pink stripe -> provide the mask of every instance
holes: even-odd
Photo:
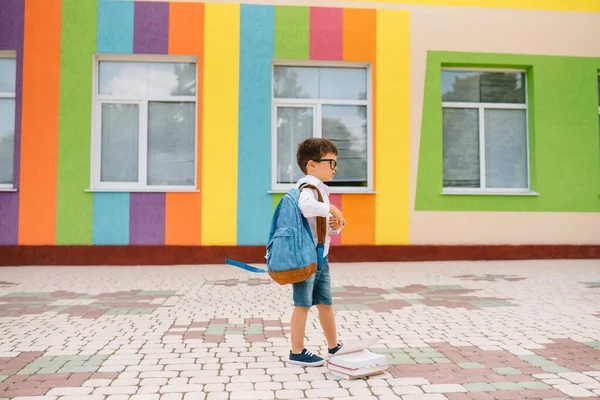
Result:
[[[343,60],[343,9],[339,8],[332,8],[310,7],[310,60]]]
[[[331,204],[332,204],[339,208],[343,213],[342,206],[342,195],[340,194],[332,194],[329,199],[330,199]],[[343,232],[338,235],[331,235],[331,244],[332,246],[336,246],[341,245],[342,239],[341,241],[341,237],[343,233]]]

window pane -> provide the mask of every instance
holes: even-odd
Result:
[[[279,66],[274,68],[274,93],[276,98],[318,98],[319,90],[319,69],[308,67],[285,67]]]
[[[481,102],[494,103],[518,103],[523,104],[526,102],[525,89],[525,75],[521,73],[493,72],[487,72],[482,74],[480,79],[481,85]]]
[[[116,95],[143,96],[147,96],[147,89],[148,69],[146,63],[125,62],[105,61],[99,62],[99,93],[105,95]]]
[[[101,182],[138,182],[138,155],[139,133],[139,108],[137,104],[102,104],[101,119]]]
[[[446,102],[476,102],[499,103],[517,103],[522,104],[526,103],[525,86],[525,74],[520,72],[487,72],[444,70],[442,72],[442,99]]]
[[[442,73],[442,98],[444,102],[480,102],[480,92],[479,88],[480,84],[480,75],[478,72],[443,70]]]
[[[102,61],[99,65],[99,93],[105,95],[150,97],[165,96],[177,96],[181,95],[192,96],[196,94],[196,69],[194,63],[159,63]]]
[[[15,116],[15,99],[0,99],[0,184],[13,184],[14,152],[14,138]]]
[[[368,173],[367,110],[366,106],[322,106],[322,131],[323,137],[333,141],[338,149],[338,169],[334,180],[328,184],[331,186],[356,186],[367,187]]]
[[[148,80],[148,96],[196,96],[196,67],[194,63],[149,63]]]
[[[16,60],[13,58],[0,58],[0,92],[15,92],[16,76]]]
[[[304,175],[297,164],[296,157],[297,146],[304,140],[313,136],[313,108],[307,107],[277,107],[277,183],[294,183]]]
[[[479,129],[478,109],[463,109],[445,108],[443,111],[443,148],[444,168],[443,183],[444,187],[480,188]]]
[[[485,113],[485,137],[486,159],[486,187],[491,188],[527,188],[528,184],[527,180],[528,172],[526,114],[526,110],[495,110],[487,109]]]
[[[367,92],[367,70],[364,68],[320,68],[320,90],[319,97],[322,99],[336,99],[359,100],[365,100]]]
[[[148,107],[148,185],[194,185],[195,177],[195,103],[191,102],[168,103],[164,102],[151,102]]]

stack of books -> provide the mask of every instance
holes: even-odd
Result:
[[[364,378],[382,373],[388,369],[385,356],[380,354],[375,354],[366,349],[378,340],[375,338],[347,343],[333,356],[328,360],[328,367],[329,371],[332,375],[347,379],[353,379]]]

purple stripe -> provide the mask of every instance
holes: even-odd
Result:
[[[169,3],[165,2],[135,2],[134,11],[134,53],[149,54],[168,54],[169,9]]]
[[[2,5],[0,8],[0,50],[17,50],[19,43],[22,43],[23,19],[24,13],[24,0],[2,0]]]
[[[137,245],[154,244],[165,245],[165,207],[166,195],[162,193],[130,193],[130,245]],[[134,2],[134,54],[168,54],[169,3],[155,2]]]
[[[0,50],[13,50],[17,52],[17,59],[15,111],[14,166],[14,188],[19,189],[20,169],[21,125],[22,91],[23,42],[24,20],[24,0],[2,0],[2,6],[0,6]],[[0,192],[0,244],[16,245],[18,241],[19,191],[15,192]]]
[[[153,244],[160,245],[164,245],[165,241],[165,193],[130,193],[130,245],[148,245]]]

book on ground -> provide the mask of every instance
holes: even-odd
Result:
[[[344,344],[340,350],[334,355],[330,357],[327,365],[329,370],[332,375],[347,379],[365,378],[383,373],[388,368],[385,355],[373,353],[367,349],[377,342],[379,338],[367,338],[359,340],[351,341]]]
[[[341,372],[335,371],[330,370],[330,373],[335,376],[349,380],[357,379],[362,378],[366,378],[377,375],[381,374],[384,372],[383,370],[375,372],[363,374],[361,375],[349,375]]]
[[[336,364],[329,363],[329,371],[336,372],[350,376],[354,376],[369,375],[371,374],[385,371],[388,367],[386,363],[370,366],[370,367],[350,369],[335,365]]]
[[[384,364],[386,361],[385,355],[372,353],[368,349],[355,352],[332,356],[329,361],[333,365],[350,369],[355,369],[369,367],[380,364]]]

